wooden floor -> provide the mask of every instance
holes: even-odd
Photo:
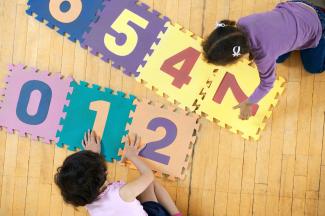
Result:
[[[301,66],[297,52],[286,64],[278,66],[278,72],[288,80],[286,90],[267,125],[259,142],[247,141],[203,119],[193,159],[192,169],[184,182],[174,182],[162,181],[184,214],[193,216],[232,215],[325,215],[325,148],[323,148],[325,128],[325,75],[314,76],[306,73]],[[0,0],[0,75],[2,81],[7,73],[6,66],[10,63],[22,63],[55,72],[60,71],[65,75],[72,75],[77,79],[82,79],[135,94],[139,97],[166,102],[133,80],[122,75],[108,64],[89,54],[78,45],[71,42],[25,14],[26,0]],[[85,209],[75,209],[64,204],[57,189],[53,183],[53,174],[64,159],[71,152],[15,135],[11,135],[2,130],[0,134],[0,216],[19,215],[40,216],[55,215],[87,215]],[[275,0],[157,0],[146,0],[145,2],[198,35],[206,36],[213,28],[216,20],[226,18],[237,19],[242,16],[271,9],[278,1]],[[110,163],[109,168],[111,180],[127,180],[136,177],[136,172]]]

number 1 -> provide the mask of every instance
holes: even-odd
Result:
[[[93,129],[100,138],[102,138],[104,131],[105,127],[109,112],[110,107],[110,103],[106,101],[101,101],[101,100],[99,101],[94,101],[90,103],[90,110],[97,112],[97,113],[94,124]]]

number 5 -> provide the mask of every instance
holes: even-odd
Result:
[[[129,25],[129,22],[132,22],[144,29],[148,26],[149,22],[136,14],[126,9],[125,9],[115,21],[112,25],[111,28],[117,32],[117,33],[124,34],[126,37],[126,41],[121,45],[117,44],[116,38],[113,36],[106,33],[104,39],[104,43],[107,49],[117,55],[122,56],[126,56],[133,52],[137,44],[138,38],[137,32]]]

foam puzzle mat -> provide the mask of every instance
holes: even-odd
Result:
[[[234,65],[218,69],[209,80],[206,87],[202,93],[202,99],[198,102],[200,106],[198,110],[201,114],[206,115],[209,120],[217,122],[219,126],[227,128],[233,132],[241,134],[244,138],[248,139],[251,138],[255,140],[259,139],[260,132],[265,128],[265,120],[271,116],[272,112],[270,108],[275,104],[276,104],[279,96],[283,90],[284,79],[280,77],[275,82],[274,87],[260,103],[253,106],[253,116],[247,120],[243,121],[238,118],[239,114],[239,109],[233,109],[234,106],[248,98],[247,96],[254,92],[255,88],[259,83],[258,72],[247,63],[242,61]],[[243,83],[248,83],[251,82],[251,85],[246,85]]]
[[[165,16],[162,20],[156,13],[148,11],[146,4],[135,4],[135,1],[111,0],[104,2],[105,8],[97,15],[99,16],[98,20],[90,25],[90,31],[84,34],[84,41],[82,45],[91,49],[91,53],[95,55],[101,54],[103,60],[106,61],[111,60],[114,67],[118,68],[122,67],[125,74],[138,76],[139,74],[137,70],[140,64],[145,64],[144,59],[147,53],[152,53],[151,46],[154,43],[159,43],[158,34],[167,30],[164,25],[168,20]]]
[[[1,103],[0,125],[6,128],[8,132],[12,132],[15,130],[23,136],[26,134],[30,134],[33,139],[40,139],[45,142],[57,141],[56,133],[60,128],[60,119],[65,115],[61,107],[68,105],[69,103],[65,96],[73,90],[70,87],[71,78],[62,79],[60,74],[49,75],[51,74],[47,71],[39,71],[34,68],[28,68],[23,65],[10,65],[9,68],[10,73],[5,81],[7,85],[4,91],[5,98]],[[51,98],[55,98],[55,100],[51,100]]]
[[[71,86],[73,90],[72,94],[68,94],[69,106],[64,106],[64,112],[66,113],[66,117],[61,119],[60,123],[63,127],[62,130],[57,132],[58,140],[58,145],[62,146],[67,143],[69,151],[70,150],[82,149],[81,145],[85,132],[90,128],[94,129],[102,139],[103,144],[102,153],[107,161],[120,160],[118,156],[119,149],[123,149],[122,139],[127,133],[125,127],[127,123],[131,123],[129,116],[130,111],[134,110],[136,108],[133,104],[134,96],[128,96],[121,92],[115,92],[111,89],[108,88],[100,89],[102,87],[95,85],[89,86],[89,84],[83,81],[79,83],[75,82],[71,82]]]
[[[258,71],[245,60],[240,61],[235,65],[224,67],[216,66],[203,61],[201,44],[202,39],[179,25],[171,22],[169,18],[152,9],[147,5],[136,0],[96,0],[91,4],[85,0],[29,0],[27,14],[36,16],[37,21],[46,22],[50,28],[59,27],[59,33],[69,35],[72,41],[79,40],[83,48],[89,49],[91,53],[100,57],[105,61],[112,61],[113,66],[120,69],[127,75],[135,77],[137,81],[183,109],[197,113],[212,121],[217,122],[219,126],[229,128],[231,132],[239,134],[244,138],[258,140],[265,125],[265,121],[270,117],[272,108],[278,103],[278,99],[284,88],[284,79],[279,76],[272,91],[258,104],[254,104],[254,117],[248,121],[238,120],[239,111],[231,108],[246,99],[259,84]],[[219,95],[213,95],[217,91]]]
[[[30,135],[32,139],[39,140],[49,143],[54,142],[60,147],[67,146],[68,150],[76,151],[83,148],[81,144],[86,130],[95,130],[98,135],[102,137],[102,153],[107,162],[119,161],[125,144],[124,140],[129,131],[135,132],[144,139],[141,156],[148,162],[157,173],[168,175],[172,179],[184,179],[190,156],[192,153],[198,129],[199,129],[198,116],[173,108],[154,105],[149,102],[141,102],[132,95],[126,95],[125,93],[82,81],[78,82],[69,77],[64,79],[59,73],[55,74],[22,65],[9,65],[10,73],[7,78],[0,110],[0,126],[7,129],[9,133],[17,132],[22,136]]]
[[[129,115],[133,118],[132,124],[128,125],[127,128],[130,132],[137,134],[142,134],[141,140],[145,147],[141,150],[139,155],[144,159],[157,174],[168,173],[170,178],[178,177],[183,178],[189,165],[190,158],[192,154],[196,137],[193,133],[193,128],[198,131],[197,117],[182,110],[175,110],[170,107],[165,107],[161,104],[156,104],[146,100],[141,101],[135,100],[136,110]],[[188,125],[185,127],[181,125]]]
[[[208,64],[202,59],[201,50],[201,39],[194,39],[191,32],[186,31],[186,32],[181,31],[181,26],[177,25],[175,26],[168,22],[166,24],[167,30],[164,34],[160,34],[161,39],[158,45],[154,44],[153,47],[154,51],[152,55],[147,55],[146,58],[147,62],[144,66],[140,66],[139,69],[140,74],[136,79],[141,82],[149,88],[157,88],[156,93],[162,96],[167,95],[168,100],[173,103],[178,103],[183,109],[187,108],[194,112],[196,108],[195,103],[207,81],[213,72],[215,68],[213,65]],[[168,49],[163,48],[168,46]]]

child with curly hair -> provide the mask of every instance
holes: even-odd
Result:
[[[138,156],[141,139],[136,136],[132,136],[128,135],[128,140],[125,146],[125,153],[121,161],[128,159],[137,167],[141,175],[136,179],[128,183],[120,182],[108,182],[107,177],[107,167],[104,158],[100,155],[101,147],[101,142],[99,137],[93,132],[88,131],[85,135],[83,142],[84,150],[71,155],[65,159],[62,166],[58,168],[55,178],[55,182],[58,186],[65,202],[76,207],[81,206],[85,206],[90,214],[92,216],[168,216],[172,215],[177,216],[182,216],[168,192],[154,179],[154,175],[152,171]]]

